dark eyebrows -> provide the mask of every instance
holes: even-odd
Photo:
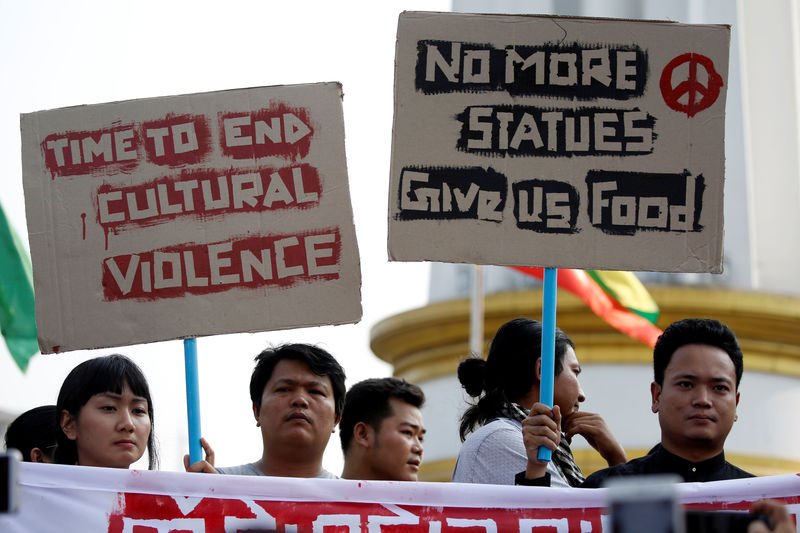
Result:
[[[422,434],[424,434],[428,431],[425,428],[411,422],[403,421],[399,423],[402,426],[408,426],[415,430],[416,431],[421,431]]]
[[[713,382],[718,383],[722,383],[731,384],[735,382],[730,378],[726,377],[722,376],[724,377],[715,377],[710,380]]]
[[[116,393],[109,391],[105,391],[107,392],[97,393],[97,396],[101,396],[109,398],[117,401],[122,400],[122,394]],[[134,395],[132,400],[135,402],[140,402],[147,403],[147,399],[143,397]]]
[[[324,388],[326,392],[330,389],[329,388],[324,381],[317,380],[313,380],[304,382],[300,382],[294,379],[290,378],[277,378],[273,384],[275,386],[281,384],[296,386],[301,385],[307,387],[317,387]]]
[[[679,374],[671,377],[671,381],[675,382],[676,381],[684,380],[695,381],[699,381],[699,378],[695,375],[686,373],[684,374]],[[717,376],[709,379],[710,382],[717,383],[722,383],[731,384],[734,382],[731,378],[724,376]]]

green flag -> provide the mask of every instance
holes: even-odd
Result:
[[[0,205],[0,330],[11,355],[21,370],[25,371],[31,358],[38,352],[38,347],[31,262],[27,252],[9,222]]]

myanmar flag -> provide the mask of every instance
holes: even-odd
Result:
[[[558,286],[572,292],[584,301],[594,313],[618,330],[652,347],[662,331],[654,325],[659,315],[658,306],[636,276],[632,272],[565,269],[558,269]],[[543,267],[510,267],[516,270],[539,279],[543,279]]]
[[[0,206],[0,330],[12,357],[23,373],[27,368],[29,361],[38,351],[37,332],[35,318],[34,297],[31,262],[27,253]]]

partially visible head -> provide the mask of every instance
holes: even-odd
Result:
[[[64,380],[56,404],[60,428],[56,433],[57,441],[56,462],[62,464],[92,464],[96,466],[127,467],[141,457],[147,447],[150,470],[158,467],[158,457],[153,429],[154,411],[148,384],[140,368],[132,360],[122,355],[114,354],[88,360],[75,367]],[[118,433],[129,435],[129,437],[119,437]]]
[[[21,414],[8,426],[5,437],[6,449],[14,448],[20,451],[25,462],[36,462],[53,463],[56,445],[57,415],[57,409],[55,405],[46,405],[31,409]]]
[[[723,450],[725,441],[736,419],[736,410],[739,399],[738,387],[742,373],[742,354],[732,330],[715,320],[701,319],[685,319],[670,325],[658,339],[654,352],[654,380],[651,386],[652,411],[658,414],[662,443],[670,452],[695,462],[715,456]]]
[[[337,420],[342,413],[345,397],[345,373],[342,367],[330,353],[319,347],[307,344],[296,343],[294,344],[286,344],[266,349],[256,356],[256,366],[253,371],[250,383],[250,396],[256,411],[260,410],[263,392],[265,386],[272,376],[275,367],[281,360],[292,360],[304,363],[313,374],[329,378],[334,397],[335,413]]]
[[[660,385],[663,385],[665,371],[670,362],[673,355],[680,347],[690,344],[701,344],[716,347],[727,353],[733,364],[735,371],[735,382],[737,390],[740,383],[743,371],[743,355],[735,334],[725,324],[713,319],[688,318],[671,323],[659,337],[654,348],[654,381]]]
[[[422,442],[425,431],[420,410],[425,400],[423,391],[417,386],[401,379],[390,377],[368,379],[353,385],[347,393],[339,431],[346,463],[345,472],[351,469],[358,471],[360,479],[371,479],[416,481],[422,458],[423,448]],[[348,465],[347,461],[359,461],[358,465]]]
[[[542,336],[542,322],[527,318],[516,318],[502,325],[496,332],[486,359],[472,358],[462,361],[458,368],[458,378],[466,392],[473,397],[481,397],[477,404],[467,409],[462,417],[460,431],[462,439],[478,425],[482,425],[496,416],[498,409],[508,402],[517,402],[528,394],[533,386],[539,384],[537,373],[540,363]],[[556,327],[554,371],[555,376],[559,376],[564,368],[564,358],[568,350],[574,351],[574,344],[564,332]]]

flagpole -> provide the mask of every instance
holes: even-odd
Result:
[[[196,338],[186,338],[184,342],[186,392],[189,442],[189,465],[202,459],[201,432],[199,400],[199,387],[197,353],[196,342]]]
[[[483,273],[481,265],[473,265],[473,288],[471,300],[470,327],[470,353],[478,357],[483,357],[484,335],[484,300]]]
[[[541,359],[540,402],[552,408],[553,404],[554,384],[554,362],[557,282],[557,268],[545,268],[543,280],[542,340],[541,347]],[[537,458],[541,461],[551,461],[551,450],[544,446],[539,446]]]

